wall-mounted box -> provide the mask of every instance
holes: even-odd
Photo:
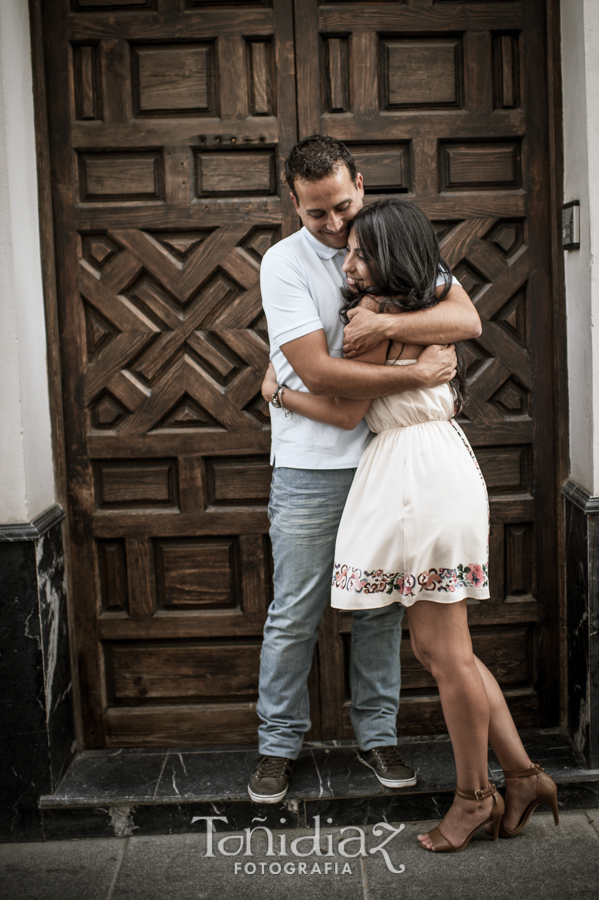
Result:
[[[580,249],[580,204],[577,199],[563,205],[562,212],[562,245],[564,250],[569,250]]]

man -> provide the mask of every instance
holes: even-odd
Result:
[[[344,338],[339,312],[348,224],[363,206],[363,181],[347,148],[340,141],[318,134],[298,143],[286,159],[285,172],[294,205],[304,227],[269,250],[263,259],[261,273],[262,299],[268,323],[272,360],[279,384],[319,394],[372,399],[416,387],[442,384],[453,378],[456,362],[452,342],[480,335],[480,320],[467,294],[454,282],[445,301],[428,311],[382,316],[361,309],[354,310]],[[291,769],[310,724],[307,683],[319,623],[329,600],[336,532],[354,472],[371,435],[364,420],[351,432],[287,413],[276,403],[271,407],[273,479],[269,509],[274,565],[274,594],[264,631],[257,710],[262,722],[259,731],[259,757],[247,789],[254,802],[273,803],[282,799],[287,791]],[[387,787],[401,787],[417,783],[414,770],[397,752],[396,724],[400,683],[399,648],[404,607],[396,602],[380,609],[359,610],[353,614],[350,680],[352,693],[351,718],[360,749],[359,757]],[[408,367],[373,366],[350,358],[388,338],[428,346],[415,365]]]

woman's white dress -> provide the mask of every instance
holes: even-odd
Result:
[[[374,400],[366,417],[370,428],[376,435],[362,456],[347,500],[337,537],[332,585],[332,607],[348,610],[381,607],[397,601],[408,607],[421,598],[449,604],[467,598],[488,599],[488,545],[489,511],[485,482],[473,452],[460,426],[454,420],[454,398],[449,384],[437,387],[412,390]],[[386,364],[406,365],[416,361],[400,360]]]

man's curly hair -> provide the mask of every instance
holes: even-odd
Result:
[[[298,199],[295,184],[295,180],[314,182],[318,181],[335,173],[342,165],[346,166],[353,183],[356,184],[356,166],[352,156],[347,147],[340,141],[327,135],[317,134],[305,138],[294,146],[285,160],[285,178],[288,185]]]

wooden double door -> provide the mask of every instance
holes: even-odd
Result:
[[[69,509],[71,574],[82,716],[86,747],[150,746],[254,742],[261,632],[272,589],[266,506],[270,482],[268,413],[259,393],[269,349],[259,290],[260,261],[267,248],[299,227],[282,175],[284,158],[297,139],[319,131],[347,142],[365,179],[366,201],[397,192],[416,201],[433,220],[445,256],[482,315],[483,336],[467,343],[469,396],[462,420],[488,483],[491,513],[490,563],[492,600],[470,606],[475,650],[497,675],[520,725],[555,724],[558,680],[557,575],[550,259],[548,132],[544,1],[412,0],[380,2],[259,0],[47,0],[43,14]],[[347,667],[351,618],[329,611],[323,624],[311,678],[312,738],[349,738]],[[436,688],[404,643],[400,734],[444,731]]]

